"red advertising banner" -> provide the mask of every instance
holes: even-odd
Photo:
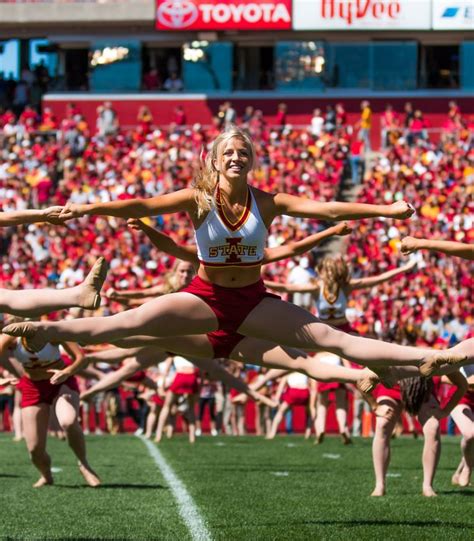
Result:
[[[186,30],[207,30],[211,31],[228,30],[290,30],[292,25],[292,0],[156,0],[156,28],[160,30],[169,30],[173,31]]]

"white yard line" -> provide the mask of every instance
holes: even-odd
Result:
[[[212,538],[198,509],[191,496],[182,482],[177,476],[162,454],[156,446],[148,440],[142,436],[138,436],[146,446],[151,456],[155,462],[173,493],[179,507],[179,512],[187,527],[193,540],[198,541],[210,541]]]

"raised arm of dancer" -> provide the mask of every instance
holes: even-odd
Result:
[[[442,378],[456,387],[456,390],[447,403],[443,407],[438,409],[438,415],[435,411],[435,416],[440,419],[449,416],[451,412],[461,399],[468,390],[468,384],[466,378],[458,371],[448,374]]]
[[[271,407],[275,406],[274,401],[264,395],[262,395],[255,390],[243,380],[233,375],[215,359],[199,359],[191,358],[190,360],[201,370],[207,372],[212,379],[221,381],[226,385],[235,389],[241,393],[241,395],[246,395],[253,399]]]
[[[144,232],[156,248],[181,260],[190,262],[198,266],[199,262],[197,255],[197,249],[195,245],[179,245],[169,236],[147,225],[141,220],[134,218],[130,218],[127,222],[128,226],[135,230],[140,230]]]
[[[86,364],[89,364],[99,362],[104,362],[110,364],[116,364],[126,359],[134,356],[144,349],[139,347],[127,349],[123,348],[112,347],[112,348],[107,349],[85,354]]]
[[[43,209],[21,210],[17,211],[0,212],[0,227],[9,226],[13,226],[25,224],[30,224],[39,222],[60,223],[59,216],[63,207],[58,206],[54,206]]]
[[[344,236],[350,234],[354,229],[346,222],[341,222],[321,232],[311,235],[304,239],[299,241],[291,241],[274,248],[266,248],[263,263],[265,264],[275,262],[280,260],[297,256],[311,250],[325,240],[333,236]]]
[[[81,400],[88,400],[96,394],[116,387],[121,383],[131,377],[136,372],[146,367],[134,356],[129,356],[130,358],[117,370],[106,374],[96,383],[91,387],[82,393],[81,394]],[[152,383],[151,387],[148,384],[147,386],[156,390],[156,382],[154,382],[150,379]],[[138,348],[142,350],[150,350],[154,348]],[[165,359],[159,359],[158,362]],[[149,365],[153,364],[151,361]]]
[[[260,389],[269,382],[286,375],[290,372],[289,370],[279,369],[270,369],[264,374],[259,375],[253,382],[249,385],[251,389],[256,390]]]
[[[266,287],[278,292],[291,293],[295,293],[299,292],[304,293],[309,293],[316,294],[319,289],[318,285],[314,280],[306,284],[297,284],[281,283],[273,281],[269,281],[265,280],[264,283]]]
[[[417,265],[416,261],[411,261],[403,266],[386,272],[381,274],[369,277],[359,278],[352,278],[349,283],[349,287],[351,291],[354,290],[366,288],[370,288],[390,280],[393,278],[406,273],[413,269]]]
[[[145,199],[133,199],[109,202],[105,203],[81,204],[74,204],[68,203],[63,209],[59,217],[64,220],[90,215],[112,216],[122,218],[139,218],[156,215],[184,211],[192,213],[196,207],[194,192],[192,189],[185,189],[174,192]]]
[[[474,260],[474,244],[470,244],[453,241],[436,240],[424,239],[420,239],[409,236],[402,239],[401,250],[403,254],[409,254],[421,249],[426,249],[432,251],[437,251],[449,255],[460,257],[469,260]]]
[[[123,304],[128,305],[128,301],[132,299],[139,299],[139,300],[151,298],[164,294],[163,284],[159,284],[154,286],[147,288],[135,290],[120,290],[118,291],[110,288],[107,292],[107,297],[116,302]]]
[[[88,363],[80,347],[75,343],[69,342],[65,342],[61,344],[72,360],[72,364],[61,370],[51,369],[47,371],[52,374],[49,382],[55,385],[59,385],[75,374],[83,368],[87,366]]]
[[[390,205],[376,205],[353,202],[317,202],[312,200],[286,194],[277,194],[273,196],[274,215],[286,215],[304,218],[312,218],[336,221],[358,219],[382,217],[398,219],[406,219],[412,216],[415,211],[413,207],[408,203],[404,201],[399,201]]]

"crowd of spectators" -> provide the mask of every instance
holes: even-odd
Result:
[[[357,129],[348,125],[342,104],[323,115],[317,109],[309,127],[295,129],[286,123],[286,107],[280,106],[278,126],[268,126],[262,113],[249,106],[239,119],[230,101],[220,107],[212,126],[187,126],[184,111],[177,107],[174,124],[165,128],[154,127],[151,112],[142,106],[134,129],[121,129],[111,103],[101,105],[96,126],[88,125],[78,106],[70,103],[65,118],[58,120],[47,106],[40,115],[27,105],[19,116],[8,110],[0,115],[0,199],[3,211],[71,202],[82,203],[151,196],[189,186],[201,152],[228,123],[238,122],[250,131],[257,145],[258,165],[253,174],[253,184],[266,191],[285,192],[326,202],[336,198],[342,178],[350,176],[350,160]],[[405,234],[474,243],[473,211],[474,175],[474,150],[469,130],[455,130],[453,125],[464,125],[460,112],[451,106],[442,140],[434,144],[427,136],[409,140],[403,133],[386,139],[387,147],[375,160],[373,168],[365,174],[357,198],[367,203],[391,203],[404,197],[418,210],[415,218],[409,221],[375,220],[360,222],[347,242],[347,256],[355,275],[373,275],[403,264],[399,241]],[[104,255],[111,264],[106,286],[119,290],[147,287],[160,282],[172,265],[172,258],[152,247],[141,232],[129,230],[123,219],[91,217],[69,222],[66,226],[36,225],[0,229],[0,288],[67,287],[78,283],[97,256]],[[355,328],[362,333],[400,341],[407,339],[440,347],[466,336],[473,323],[472,301],[473,279],[470,262],[438,255],[418,254],[419,268],[407,276],[377,287],[371,294],[355,293],[350,302],[349,315]],[[325,226],[321,222],[284,217],[275,221],[269,233],[270,247],[305,236]],[[186,215],[151,218],[147,221],[182,243],[193,242],[192,228]],[[268,278],[284,281],[298,270],[298,262],[284,261],[264,269]],[[119,305],[107,300],[101,310],[106,314],[122,309]],[[302,267],[315,262],[311,254]]]

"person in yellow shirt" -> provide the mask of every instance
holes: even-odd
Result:
[[[371,148],[370,138],[370,134],[372,123],[372,112],[369,101],[365,100],[361,102],[361,115],[359,123],[360,128],[359,133],[359,139],[363,141],[366,152],[370,152]]]

